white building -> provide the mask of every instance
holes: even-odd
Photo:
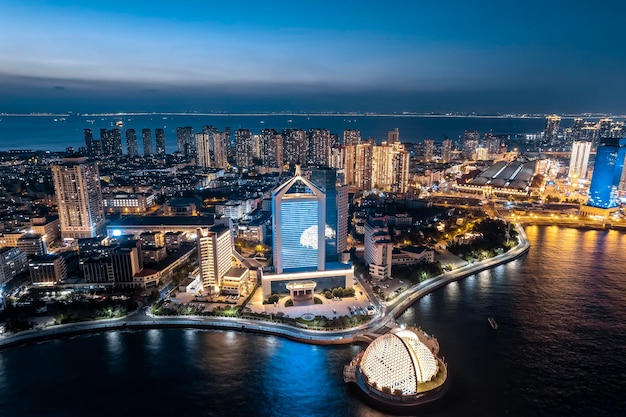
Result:
[[[592,143],[585,141],[575,141],[572,145],[572,149],[569,170],[568,178],[572,181],[583,179],[586,179],[587,175],[587,169]]]
[[[229,227],[217,225],[210,228],[198,229],[197,245],[200,275],[203,289],[211,294],[218,294],[221,289],[223,276],[228,272],[232,265],[231,257],[233,251],[231,233]]]
[[[383,218],[371,218],[365,223],[364,232],[364,255],[366,263],[369,265],[369,271],[371,276],[377,279],[382,280],[389,278],[391,275],[392,257],[393,247],[387,226]]]

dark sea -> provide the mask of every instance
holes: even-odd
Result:
[[[229,126],[232,130],[243,128],[248,129],[257,134],[264,128],[272,128],[281,131],[286,128],[326,128],[342,137],[344,129],[360,129],[363,140],[372,137],[379,141],[386,140],[387,131],[399,128],[401,142],[420,142],[427,138],[439,142],[445,138],[455,140],[462,136],[465,130],[477,130],[481,134],[489,133],[514,136],[541,132],[545,126],[545,120],[541,118],[454,117],[392,116],[271,115],[200,115],[180,116],[154,114],[150,115],[109,117],[75,115],[69,116],[0,116],[0,150],[23,149],[63,151],[69,146],[77,148],[85,145],[83,130],[88,127],[94,131],[94,138],[99,139],[99,128],[115,128],[115,121],[122,120],[122,141],[125,149],[125,139],[124,130],[128,128],[136,129],[141,142],[141,128],[151,128],[154,141],[154,128],[165,128],[166,152],[176,151],[176,127],[191,126],[195,132],[200,132],[203,125],[212,125],[222,130]],[[562,126],[571,126],[572,120],[563,120]]]
[[[626,234],[615,231],[590,231],[553,227],[527,227],[527,233],[532,245],[530,252],[522,258],[449,285],[414,303],[398,321],[420,327],[436,336],[449,367],[450,391],[430,409],[417,411],[418,416],[620,416],[626,415]],[[357,345],[324,347],[302,344],[275,337],[228,331],[171,330],[119,331],[62,339],[0,351],[0,416],[367,416],[385,416],[361,402],[342,382],[342,367],[364,347]],[[486,319],[492,315],[500,326],[493,331]]]

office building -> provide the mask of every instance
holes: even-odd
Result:
[[[165,141],[165,136],[164,129],[160,128],[156,128],[155,131],[156,151],[156,155],[160,157],[162,157],[166,154]]]
[[[88,162],[86,158],[65,158],[62,164],[52,166],[52,173],[58,205],[62,238],[69,238],[73,239],[94,237],[104,232],[105,222],[98,165]]]
[[[203,290],[210,295],[215,295],[219,294],[222,284],[222,280],[231,268],[233,263],[231,259],[233,249],[231,231],[229,228],[222,225],[217,225],[209,228],[201,228],[197,229],[197,248],[200,273],[200,278]]]
[[[324,270],[326,247],[319,248],[319,242],[325,242],[326,206],[325,195],[320,189],[307,179],[301,176],[298,166],[294,177],[277,188],[272,193],[274,267],[278,273],[295,268],[303,268]]]
[[[298,164],[294,177],[277,187],[272,193],[273,268],[260,270],[263,293],[265,297],[273,293],[290,293],[292,289],[307,281],[314,282],[308,288],[321,290],[325,288],[351,287],[354,274],[352,264],[337,262],[327,262],[326,255],[327,250],[339,251],[338,243],[334,239],[331,227],[327,227],[326,207],[328,198],[319,187],[302,176]],[[317,182],[327,184],[328,189],[332,189],[331,183],[334,170],[322,170],[314,174]],[[343,191],[338,191],[336,195],[341,202]],[[342,222],[340,217],[329,222]]]
[[[572,145],[572,149],[568,177],[573,182],[582,179],[586,179],[587,175],[588,162],[592,143],[585,141],[575,141]]]
[[[149,156],[151,156],[153,152],[152,141],[152,137],[151,130],[147,128],[143,128],[142,131],[142,139],[143,153],[144,157]]]
[[[136,133],[135,129],[127,129],[125,133],[126,139],[127,152],[129,157],[134,157],[138,156],[138,147]]]
[[[335,262],[339,260],[339,255],[346,250],[347,244],[348,204],[348,193],[346,187],[337,186],[337,173],[336,169],[330,168],[316,168],[311,171],[311,182],[321,190],[325,197],[325,252],[326,262]]]
[[[594,168],[589,191],[588,205],[595,208],[606,209],[617,207],[617,194],[623,171],[626,154],[626,139],[610,138],[601,138],[596,154],[594,162]]]

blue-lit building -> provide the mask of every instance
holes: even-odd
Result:
[[[610,138],[604,138],[598,147],[594,163],[594,169],[589,191],[588,205],[592,207],[603,209],[610,209],[617,206],[617,198],[618,190],[624,167],[624,160],[626,156],[626,139]]]
[[[354,276],[353,266],[347,261],[336,262],[338,249],[335,238],[330,239],[332,234],[327,226],[328,222],[337,223],[337,210],[336,206],[337,192],[333,184],[334,195],[331,191],[330,204],[323,189],[302,176],[298,166],[295,176],[275,189],[272,193],[273,257],[273,267],[260,269],[260,272],[264,298],[273,293],[288,293],[288,285],[306,281],[316,282],[316,288],[320,290],[338,287],[352,288]],[[319,174],[330,181],[333,174]],[[327,209],[331,210],[336,214],[327,218]],[[327,259],[327,252],[333,254],[336,259]]]
[[[310,181],[296,172],[296,176],[274,190],[272,194],[273,234],[273,254],[274,266],[277,273],[281,273],[286,270],[300,269],[319,270],[324,270],[326,247],[318,242],[324,242],[324,227],[326,216],[326,201],[324,193]]]

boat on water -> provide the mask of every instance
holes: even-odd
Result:
[[[491,326],[494,330],[497,329],[498,329],[498,325],[494,318],[492,317],[488,317],[488,321]]]
[[[114,125],[119,127],[123,126],[123,122],[122,120],[118,120],[114,123],[116,124]]]

